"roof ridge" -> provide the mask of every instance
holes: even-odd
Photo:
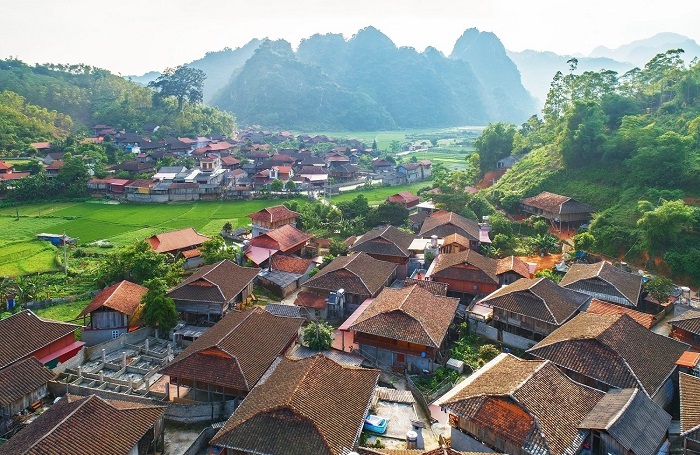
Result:
[[[559,320],[557,318],[554,314],[544,298],[537,293],[533,288],[533,287],[542,282],[545,278],[540,276],[537,280],[528,287],[528,291],[530,292],[537,297],[542,301],[546,310],[548,311],[555,323],[559,324]]]
[[[426,328],[421,320],[402,308],[404,304],[416,289],[422,289],[417,284],[413,284],[411,291],[409,291],[399,307],[399,310],[416,321],[420,325],[424,332],[437,348],[441,345],[433,338],[431,334]]]
[[[598,274],[598,277],[606,282],[614,288],[624,297],[629,300],[629,297],[623,292],[613,283],[603,278],[600,274],[602,271],[603,266],[608,262],[605,261],[601,261],[603,264]],[[617,270],[616,271],[627,273],[623,271],[616,268],[611,264],[609,265]],[[638,302],[634,302],[630,301],[636,308],[638,306]],[[641,292],[641,279],[640,281],[640,294]]]
[[[615,414],[612,419],[609,420],[607,425],[605,429],[608,430],[617,420],[629,407],[639,391],[640,390],[634,387],[632,393],[629,399]]]

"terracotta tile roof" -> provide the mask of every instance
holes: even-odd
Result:
[[[245,216],[255,221],[271,223],[277,222],[289,219],[296,219],[300,214],[289,209],[283,205],[276,206],[268,207],[256,212]]]
[[[26,395],[30,394],[54,378],[54,373],[43,365],[34,357],[30,357],[0,370],[0,406],[9,406],[20,400]]]
[[[431,277],[480,282],[489,283],[499,283],[497,272],[498,261],[494,259],[486,257],[472,250],[466,250],[455,253],[442,253],[437,256],[431,266]]]
[[[650,329],[656,322],[653,315],[633,310],[633,309],[610,303],[597,299],[592,299],[586,311],[586,312],[605,315],[626,314],[629,316],[645,328]]]
[[[530,278],[530,273],[528,265],[522,260],[520,258],[513,256],[509,256],[498,260],[496,271],[496,274],[499,275],[512,271],[516,273],[525,278]]]
[[[420,202],[420,198],[416,195],[408,191],[403,191],[396,194],[387,197],[387,201],[391,202],[395,202],[403,204],[408,204]]]
[[[480,427],[494,432],[496,437],[506,439],[532,453],[550,453],[555,454],[576,453],[582,442],[584,435],[577,426],[603,396],[603,392],[578,383],[570,379],[550,362],[522,360],[509,354],[500,354],[499,356],[450,392],[444,402],[440,400],[440,405]]]
[[[382,288],[395,274],[397,265],[392,263],[375,259],[365,253],[356,253],[351,255],[337,257],[306,282],[304,286],[332,291],[342,288],[349,294],[376,296]]]
[[[700,362],[700,352],[686,351],[681,356],[677,361],[676,364],[681,367],[691,368],[695,368]]]
[[[430,450],[408,449],[373,449],[361,447],[357,447],[357,451],[359,455],[484,455],[484,452],[460,452],[448,447],[442,447]]]
[[[157,234],[147,239],[152,248],[159,253],[171,252],[175,251],[199,246],[206,241],[210,240],[210,238],[200,234],[192,227],[184,229]]]
[[[443,238],[451,234],[457,233],[471,240],[479,240],[479,226],[477,222],[463,217],[453,212],[439,211],[434,213],[424,220],[419,233],[420,236],[429,237],[436,234],[439,238]]]
[[[0,160],[0,170],[9,170],[13,168],[14,166],[13,164],[5,162],[4,160]]]
[[[380,371],[354,367],[342,366],[322,354],[299,360],[283,359],[267,380],[254,388],[210,442],[213,445],[246,452],[263,453],[283,453],[287,455],[340,455],[346,449],[352,449],[358,440]]]
[[[186,259],[188,259],[201,256],[201,252],[199,249],[195,248],[196,249],[187,250],[182,252],[182,256]]]
[[[63,161],[57,160],[45,167],[45,170],[58,170],[62,168],[65,164],[65,162]]]
[[[469,248],[471,242],[467,238],[457,233],[453,233],[443,238],[443,246],[445,245],[456,244],[464,247]]]
[[[448,284],[432,281],[419,279],[407,278],[404,281],[404,286],[409,286],[416,285],[431,292],[433,295],[440,296],[447,296]]]
[[[326,297],[313,292],[306,291],[302,291],[297,294],[294,304],[300,307],[315,309],[321,309],[325,308],[327,304]]]
[[[415,213],[410,215],[409,214],[408,220],[413,224],[417,226],[418,225],[422,225],[426,219],[430,216],[427,212],[423,211],[419,211]]]
[[[223,260],[213,264],[202,267],[189,277],[168,292],[168,296],[177,300],[226,303],[230,302],[247,287],[250,282],[257,276],[259,269],[248,267],[241,267],[229,260]]]
[[[306,259],[297,257],[280,255],[275,255],[271,257],[272,269],[300,275],[304,275],[314,263],[310,259]]]
[[[681,435],[692,435],[694,440],[698,440],[700,428],[700,379],[699,377],[680,372],[679,377],[680,409],[680,427]]]
[[[300,175],[315,175],[320,174],[327,175],[328,173],[327,169],[323,167],[319,166],[308,165],[304,166],[303,166],[299,172]]]
[[[665,439],[671,420],[671,416],[639,389],[632,388],[628,389],[610,389],[588,414],[579,425],[579,428],[589,430],[597,430],[606,432],[629,453],[640,455],[656,455]]]
[[[143,296],[148,292],[147,288],[125,280],[106,288],[99,292],[93,299],[82,311],[78,317],[86,315],[102,307],[109,308],[128,315],[132,316],[140,304]]]
[[[130,454],[131,450],[164,414],[166,407],[103,399],[94,395],[86,397],[77,397],[66,395],[29,425],[2,446],[2,452],[20,455],[38,455],[71,453],[71,455],[118,454]]]
[[[232,156],[226,156],[221,158],[221,160],[222,164],[230,166],[233,165],[240,164],[241,162],[242,161]]]
[[[43,319],[37,316],[30,310],[24,310],[0,321],[0,334],[2,334],[2,343],[0,343],[0,368],[3,368],[16,361],[33,354],[40,349],[76,331],[81,326]]]
[[[258,306],[246,311],[232,311],[189,346],[162,370],[163,374],[194,379],[198,381],[236,388],[240,390],[250,390],[259,380],[278,355],[295,339],[304,319],[273,315]]]
[[[437,348],[440,347],[454,318],[459,299],[434,295],[417,285],[399,289],[393,288],[386,288],[381,292],[355,321],[350,330]]]
[[[593,207],[575,200],[569,197],[547,192],[543,192],[538,195],[533,197],[522,199],[521,204],[532,207],[559,214],[578,213],[589,213],[594,211]]]
[[[301,231],[290,224],[286,224],[278,228],[273,229],[265,233],[250,240],[250,244],[253,246],[276,249],[283,252],[293,250],[304,244],[314,236]]]
[[[36,142],[30,144],[33,148],[38,149],[46,149],[50,148],[51,144],[50,142]]]
[[[561,287],[547,278],[538,278],[532,279],[522,278],[515,282],[500,288],[482,299],[480,303],[529,317],[555,325],[561,325],[577,313],[581,307],[591,298],[587,295]]]
[[[652,397],[675,370],[677,360],[686,350],[688,345],[649,331],[625,314],[611,315],[602,315],[584,312],[579,314],[527,351],[532,356],[549,360],[562,367],[618,388],[639,387]]]
[[[687,331],[691,333],[700,335],[700,311],[696,310],[688,310],[682,314],[670,320],[669,323],[672,327],[681,329]]]
[[[384,228],[375,229],[367,232],[356,239],[351,248],[352,252],[364,252],[370,254],[407,258],[411,256],[409,248],[415,236],[390,225]]]
[[[594,264],[573,264],[559,284],[565,287],[583,292],[603,300],[616,299],[625,299],[628,306],[637,306],[642,289],[642,276],[623,271],[606,261],[602,261]]]

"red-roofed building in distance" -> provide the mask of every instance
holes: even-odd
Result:
[[[168,253],[177,256],[182,253],[189,250],[195,250],[206,241],[210,240],[210,238],[199,233],[192,227],[179,230],[156,234],[146,240],[151,245],[152,249],[158,253]]]
[[[397,203],[403,205],[405,208],[410,209],[416,206],[420,202],[420,198],[412,193],[408,191],[402,191],[386,198],[387,202]]]
[[[90,322],[82,331],[82,339],[89,346],[113,339],[138,327],[138,319],[141,311],[139,311],[142,297],[148,292],[147,288],[125,280],[101,290],[82,311],[78,317],[90,315]]]
[[[279,205],[262,209],[246,216],[252,220],[252,237],[256,237],[265,233],[270,230],[278,228],[285,225],[291,225],[292,227],[296,227],[296,220],[300,215],[300,214],[289,209],[283,205]]]

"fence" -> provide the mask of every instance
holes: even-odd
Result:
[[[22,307],[26,309],[39,309],[51,306],[58,304],[71,302],[82,299],[88,297],[94,297],[101,290],[94,290],[82,294],[76,295],[60,298],[32,301],[22,304]]]
[[[471,331],[487,339],[501,343],[506,346],[512,347],[517,349],[526,350],[535,345],[535,341],[501,330],[499,338],[499,330],[491,326],[486,323],[471,319],[467,319]]]
[[[208,445],[208,443],[213,437],[216,434],[217,430],[211,427],[206,427],[208,428],[203,429],[195,440],[192,444],[182,455],[198,455],[205,452],[204,451]]]
[[[426,417],[430,418],[431,414],[428,401],[423,394],[414,383],[407,372],[405,376],[408,387],[415,399],[417,404],[418,404]]]

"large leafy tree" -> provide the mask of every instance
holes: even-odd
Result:
[[[513,148],[513,142],[516,131],[516,126],[510,123],[498,122],[487,126],[482,133],[474,142],[474,147],[479,155],[482,169],[487,170],[494,169],[498,160],[511,155]]]
[[[97,272],[97,284],[101,286],[109,285],[123,279],[128,279],[137,283],[143,284],[154,278],[160,278],[168,286],[176,284],[180,279],[182,271],[182,260],[175,260],[169,255],[156,253],[145,240],[137,242],[118,251],[107,255],[100,265]]]
[[[303,344],[308,347],[315,350],[320,351],[328,349],[331,347],[333,337],[332,333],[334,328],[324,321],[314,321],[303,328],[302,333]]]
[[[158,90],[160,95],[164,97],[173,96],[177,99],[178,105],[178,111],[182,111],[185,100],[195,104],[203,101],[203,85],[206,75],[202,70],[181,65],[175,68],[167,68],[156,80],[149,83],[149,86]]]
[[[167,296],[167,286],[165,281],[158,278],[154,278],[145,283],[148,291],[142,298],[141,302],[144,306],[143,313],[144,322],[148,325],[159,330],[160,332],[165,334],[177,324],[179,318],[175,304],[173,300]]]
[[[203,260],[205,264],[212,264],[227,259],[237,264],[237,257],[240,250],[236,247],[231,245],[227,245],[223,237],[219,235],[220,236],[215,236],[202,244],[199,248]]]

